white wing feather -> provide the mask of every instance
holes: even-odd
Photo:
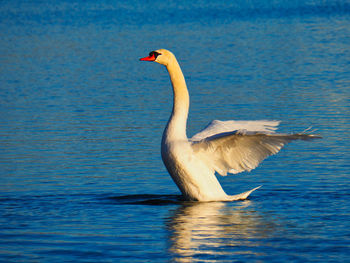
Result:
[[[249,171],[257,167],[261,161],[269,156],[277,153],[288,142],[299,139],[303,140],[307,140],[320,137],[309,134],[292,134],[288,135],[282,134],[274,134],[273,132],[278,124],[278,122],[260,121],[262,122],[244,122],[247,128],[255,126],[260,131],[249,131],[241,129],[237,131],[223,132],[214,134],[214,130],[211,125],[195,136],[191,140],[194,153],[202,159],[206,161],[207,165],[224,177],[228,173],[238,173],[244,171]],[[213,134],[208,137],[202,138],[206,134]],[[223,130],[221,125],[219,130]],[[216,120],[214,124],[218,122]]]
[[[278,126],[280,122],[278,121],[259,120],[257,121],[236,121],[232,120],[226,121],[214,120],[208,124],[204,129],[195,135],[189,140],[193,142],[198,141],[203,139],[217,134],[234,131],[239,130],[253,131],[257,132],[270,133],[274,133]]]

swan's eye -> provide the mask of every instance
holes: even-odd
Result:
[[[155,51],[153,51],[149,53],[150,58],[151,57],[154,56],[155,60],[160,54],[161,56],[161,54]]]

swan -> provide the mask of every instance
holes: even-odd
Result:
[[[319,136],[305,133],[289,134],[274,134],[280,121],[268,121],[264,120],[256,121],[224,121],[214,120],[200,132],[189,139],[186,134],[187,120],[190,102],[189,95],[184,76],[176,58],[170,51],[162,49],[150,52],[148,56],[140,59],[142,61],[153,61],[165,66],[169,74],[173,92],[173,106],[171,115],[162,136],[161,147],[161,154],[164,165],[185,199],[191,201],[226,201],[245,200],[259,186],[249,191],[235,195],[229,195],[225,193],[218,180],[215,173],[225,176],[229,173],[233,174],[254,169],[261,161],[269,156],[277,153],[288,142],[299,139],[304,140],[319,138]]]

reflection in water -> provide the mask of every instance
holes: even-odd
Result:
[[[215,257],[220,255],[220,261],[226,257],[228,261],[232,260],[232,254],[256,254],[256,249],[252,250],[249,248],[258,246],[260,242],[255,240],[260,240],[272,230],[273,225],[267,222],[263,222],[261,216],[256,212],[248,208],[252,204],[249,200],[240,203],[237,207],[232,207],[229,203],[219,202],[197,203],[193,202],[187,203],[175,210],[167,225],[170,235],[169,239],[170,243],[170,251],[174,256],[174,262],[189,262],[196,261],[200,255],[200,262],[216,262]]]

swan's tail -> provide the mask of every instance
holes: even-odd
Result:
[[[229,196],[229,200],[232,201],[243,200],[247,199],[248,196],[254,191],[260,188],[262,186],[259,186],[251,190],[244,192],[243,193],[231,196]]]

